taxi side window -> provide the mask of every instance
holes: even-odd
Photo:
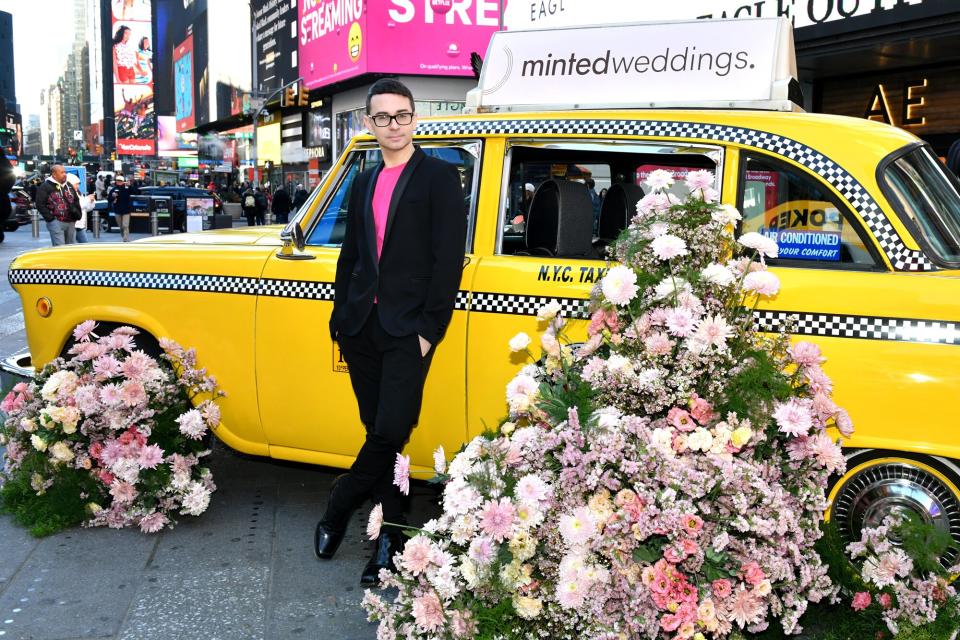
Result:
[[[870,240],[847,206],[816,178],[784,163],[765,157],[745,154],[741,170],[739,206],[743,216],[741,232],[758,232],[775,240],[779,245],[779,258],[771,263],[794,266],[852,268],[875,268],[878,264]]]
[[[378,149],[353,150],[344,166],[332,193],[325,203],[319,219],[310,232],[307,238],[307,245],[317,246],[339,247],[342,243],[345,232],[351,190],[357,178],[361,172],[378,164],[382,158]],[[422,143],[421,148],[426,154],[446,161],[457,167],[464,193],[464,214],[470,221],[474,211],[478,181],[479,143],[467,143],[462,146],[440,145],[430,146]],[[468,223],[468,236],[467,251],[472,246],[472,225]]]
[[[605,259],[607,248],[625,228],[636,212],[636,204],[645,194],[647,188],[643,183],[652,171],[664,168],[674,174],[677,190],[684,191],[683,180],[688,172],[701,169],[716,172],[716,162],[707,149],[701,153],[672,150],[666,145],[655,146],[640,144],[627,147],[584,142],[554,143],[517,144],[509,150],[509,181],[504,195],[498,246],[499,255],[534,256],[583,259]]]

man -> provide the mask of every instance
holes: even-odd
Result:
[[[241,206],[244,214],[248,222],[248,226],[255,226],[263,215],[263,211],[260,206],[263,206],[262,196],[251,184],[243,193],[241,197]]]
[[[424,383],[434,353],[450,321],[462,271],[466,233],[463,195],[458,173],[452,165],[429,156],[411,143],[417,123],[413,96],[407,87],[395,79],[380,79],[368,91],[364,121],[380,145],[383,162],[359,175],[351,190],[345,234],[336,270],[334,307],[330,321],[331,337],[338,341],[347,365],[367,436],[349,472],[337,480],[331,490],[325,514],[316,529],[315,550],[319,558],[330,559],[342,541],[351,513],[368,496],[382,505],[385,522],[404,523],[403,498],[393,484],[393,466],[419,417]],[[376,585],[380,568],[392,568],[392,558],[403,542],[399,530],[385,527],[361,576],[361,584]]]
[[[76,243],[74,222],[82,217],[79,192],[67,181],[67,175],[63,165],[57,164],[52,166],[50,176],[38,187],[36,205],[38,211],[46,223],[51,240],[53,246]]]
[[[309,197],[309,194],[302,184],[298,183],[294,192],[293,209],[297,211],[305,204]]]
[[[274,215],[274,222],[279,223],[286,224],[288,220],[288,215],[292,205],[290,197],[286,189],[281,185],[274,194],[271,206],[271,210]]]
[[[110,190],[108,198],[113,212],[121,231],[122,241],[129,242],[130,215],[132,211],[132,206],[131,197],[135,192],[126,183],[125,176],[117,175],[114,181],[114,187]]]

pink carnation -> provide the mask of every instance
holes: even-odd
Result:
[[[852,600],[852,608],[856,611],[861,611],[869,607],[872,601],[870,593],[865,591],[863,591],[855,594]]]
[[[493,541],[500,542],[510,537],[516,510],[508,498],[502,498],[498,501],[488,500],[482,507],[480,515],[480,527]]]
[[[766,577],[763,571],[756,561],[752,561],[742,566],[742,572],[746,581],[752,586],[755,586],[763,581]]]

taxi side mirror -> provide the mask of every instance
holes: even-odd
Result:
[[[316,257],[305,252],[305,237],[302,229],[295,219],[288,223],[286,227],[281,231],[280,238],[282,242],[282,247],[276,254],[276,258],[288,260],[311,260]]]

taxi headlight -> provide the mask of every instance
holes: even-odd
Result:
[[[53,307],[52,303],[50,299],[46,297],[39,297],[36,304],[36,309],[39,315],[44,318],[49,317],[52,313]]]

